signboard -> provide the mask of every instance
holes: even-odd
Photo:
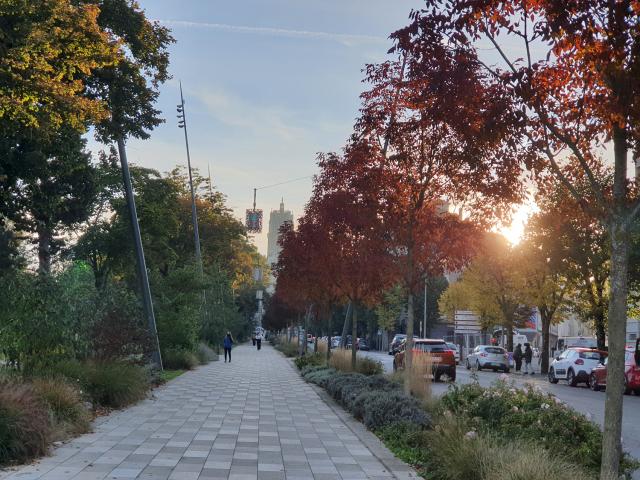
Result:
[[[481,329],[478,317],[471,311],[463,311],[457,310],[455,313],[455,321],[454,319],[455,332],[456,334],[460,333],[461,334],[468,333],[472,334],[481,333]]]
[[[246,228],[249,233],[261,233],[262,229],[263,211],[260,209],[246,209]]]

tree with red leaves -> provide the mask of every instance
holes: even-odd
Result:
[[[523,198],[517,129],[503,87],[486,81],[475,55],[449,48],[434,28],[432,37],[415,40],[413,28],[409,27],[393,34],[395,60],[367,67],[367,81],[372,87],[364,94],[362,111],[352,142],[352,150],[365,149],[369,168],[379,171],[378,183],[369,187],[380,192],[381,215],[398,275],[407,293],[407,342],[405,364],[410,368],[413,337],[414,296],[426,275],[435,276],[461,268],[470,259],[478,233],[476,229],[506,215],[514,203],[519,203]],[[448,202],[465,208],[467,219],[448,213]]]
[[[358,310],[363,306],[376,304],[383,292],[393,281],[391,254],[381,212],[381,196],[378,188],[380,171],[369,163],[366,151],[348,147],[343,156],[332,154],[322,154],[319,158],[320,173],[316,178],[313,195],[305,214],[319,225],[335,262],[330,279],[338,295],[351,303],[352,327],[352,368],[356,363]]]
[[[600,221],[609,232],[611,260],[608,334],[609,342],[608,372],[601,473],[602,480],[617,477],[621,455],[622,396],[624,389],[624,354],[626,331],[630,229],[640,210],[640,201],[637,192],[640,170],[640,4],[637,0],[530,0],[521,1],[493,0],[434,0],[426,11],[414,12],[412,24],[405,29],[413,45],[428,43],[436,35],[445,35],[452,47],[473,55],[480,41],[490,43],[498,58],[483,58],[481,64],[497,85],[507,90],[512,102],[506,109],[518,115],[518,123],[528,141],[527,147],[537,160],[531,164],[538,170],[554,174],[584,211]],[[611,163],[614,174],[603,181],[595,174],[595,166]],[[576,179],[583,176],[588,180],[589,192],[576,189]],[[629,150],[633,153],[636,169],[635,180],[628,170]],[[576,161],[579,170],[567,168],[567,161]],[[480,105],[475,111],[484,112]]]

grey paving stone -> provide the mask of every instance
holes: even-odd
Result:
[[[234,363],[215,362],[186,373],[159,389],[149,398],[130,408],[99,419],[94,425],[94,432],[75,439],[55,450],[52,455],[32,465],[0,472],[0,480],[127,480],[135,478],[150,480],[347,480],[398,478],[404,480],[417,478],[412,469],[392,455],[379,440],[333,402],[325,393],[303,381],[289,360],[266,345],[260,352],[249,346],[241,346],[234,349]]]

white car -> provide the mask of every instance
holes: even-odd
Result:
[[[506,373],[508,373],[510,369],[509,364],[509,357],[507,351],[502,347],[487,345],[482,345],[475,347],[472,353],[467,356],[466,363],[466,368],[469,369],[474,368],[481,371],[484,368],[489,368],[495,371],[501,370]]]
[[[459,348],[456,344],[449,342],[447,342],[447,346],[454,352],[454,355],[456,364],[459,364],[460,362],[460,353]]]
[[[551,364],[548,375],[549,382],[556,384],[560,380],[566,380],[570,386],[576,387],[578,383],[584,383],[588,385],[591,372],[594,368],[604,361],[608,352],[590,348],[568,348],[556,357]]]

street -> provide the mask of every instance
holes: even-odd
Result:
[[[544,391],[552,394],[578,411],[586,415],[602,426],[604,421],[604,415],[605,393],[592,391],[583,384],[574,388],[561,381],[555,385],[549,383],[545,375],[526,376],[521,374],[512,373],[508,374],[508,381],[520,387],[527,383],[534,384]],[[640,458],[640,396],[629,395],[624,397],[623,434],[623,448],[635,458]],[[383,365],[386,373],[393,372],[393,357],[385,352],[360,352],[360,354],[380,361]],[[487,387],[496,381],[503,374],[487,371],[481,371],[476,373],[480,385]],[[456,384],[472,383],[472,372],[466,369],[463,365],[458,365]],[[445,393],[449,387],[447,383],[433,383],[432,390],[434,394],[441,395]],[[640,479],[640,472],[636,472],[635,478]]]

